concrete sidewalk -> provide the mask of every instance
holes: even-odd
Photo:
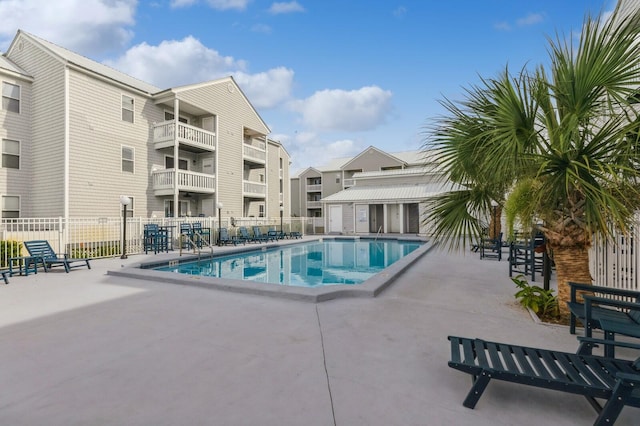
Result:
[[[474,411],[461,406],[470,386],[470,377],[448,367],[450,334],[574,352],[578,344],[566,327],[536,324],[514,301],[515,286],[508,278],[507,261],[480,260],[476,253],[452,254],[435,249],[421,259],[376,299],[339,299],[316,304],[104,275],[107,271],[144,260],[147,256],[92,261],[92,271],[85,268],[12,278],[10,285],[0,286],[0,382],[5,390],[0,394],[0,425],[541,425],[591,425],[597,415],[582,396],[492,381]],[[616,425],[637,425],[640,410],[626,407]]]

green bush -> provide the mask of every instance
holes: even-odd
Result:
[[[540,317],[559,316],[559,307],[557,297],[553,295],[553,290],[546,290],[538,286],[531,285],[525,280],[523,275],[519,275],[510,279],[515,283],[519,290],[514,294],[522,306],[530,309]]]
[[[2,240],[0,243],[0,267],[7,267],[9,258],[16,257],[20,257],[22,254],[22,242],[18,241],[10,240]]]

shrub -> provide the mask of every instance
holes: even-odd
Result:
[[[13,240],[2,240],[0,243],[0,267],[7,267],[9,258],[16,257],[20,257],[22,252],[22,242]]]
[[[526,280],[522,274],[510,279],[515,283],[519,290],[514,294],[522,306],[530,309],[540,317],[559,316],[559,308],[557,296],[553,296],[553,289],[546,290],[538,286],[530,285]]]

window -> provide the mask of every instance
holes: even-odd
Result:
[[[259,207],[259,217],[264,217],[265,208],[264,204],[260,204]]]
[[[122,146],[121,150],[122,168],[122,172],[134,173],[134,149],[130,147]]]
[[[283,158],[279,158],[279,169],[282,170],[283,168]]]
[[[165,168],[168,169],[173,169],[174,167],[174,158],[171,156],[166,156],[165,159]],[[179,158],[179,162],[178,167],[181,170],[188,170],[188,160]]]
[[[20,218],[20,196],[2,196],[2,218]]]
[[[259,174],[259,181],[260,183],[264,183],[265,182],[265,178],[264,174]]]
[[[7,168],[20,169],[20,142],[14,140],[2,139],[2,168]]]
[[[178,205],[178,216],[181,217],[186,216],[189,210],[189,202],[185,201],[179,200]],[[174,205],[173,200],[165,200],[164,205],[164,209],[165,217],[173,217],[173,209]]]
[[[174,120],[174,118],[175,116],[173,112],[165,111],[164,114],[165,121],[167,121]],[[180,116],[178,120],[178,121],[183,123],[188,124],[189,122],[188,118],[181,116]]]
[[[3,82],[2,87],[2,109],[16,113],[20,113],[20,86],[11,84],[9,83]]]
[[[122,94],[122,120],[132,123],[134,122],[134,99],[131,97]]]
[[[279,193],[282,194],[283,192],[283,181],[281,178],[279,181]]]

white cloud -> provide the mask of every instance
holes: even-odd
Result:
[[[144,43],[132,47],[124,55],[113,61],[105,61],[106,64],[121,71],[162,88],[166,88],[197,83],[227,76],[233,75],[245,94],[256,108],[271,108],[289,99],[292,89],[294,73],[291,69],[280,67],[254,74],[246,73],[246,62],[229,56],[223,56],[217,51],[204,46],[198,39],[189,36],[181,40],[168,40],[154,46]]]
[[[274,2],[269,9],[270,14],[279,14],[299,12],[303,12],[305,11],[304,7],[300,5],[297,1],[293,1],[289,2]]]
[[[405,16],[407,12],[407,8],[403,6],[400,6],[393,11],[393,15],[397,18],[401,18]]]
[[[540,13],[531,13],[526,16],[526,17],[518,19],[516,22],[518,26],[529,26],[537,24],[543,21],[544,21],[544,15]]]
[[[278,67],[265,72],[254,74],[248,74],[244,72],[238,72],[234,73],[234,77],[253,105],[257,108],[272,108],[280,104],[289,99],[293,83],[294,71],[284,67]]]
[[[133,37],[132,27],[135,23],[135,15],[137,0],[1,0],[0,4],[0,15],[2,22],[0,29],[0,49],[5,52],[18,29],[22,29],[35,35],[63,46],[73,51],[87,55],[93,55],[118,49],[126,45]]]
[[[251,0],[207,0],[207,3],[213,8],[219,10],[228,10],[233,9],[242,11],[245,10],[250,1]]]
[[[311,97],[291,103],[292,109],[301,114],[303,123],[313,130],[336,131],[363,131],[372,129],[383,123],[387,114],[390,110],[392,93],[375,86],[368,86],[360,89],[351,91],[339,90],[325,90],[314,93]]]
[[[272,28],[268,25],[264,24],[256,24],[251,27],[251,31],[264,34],[269,34],[272,32]]]
[[[286,146],[287,150],[291,156],[292,163],[291,168],[292,172],[296,173],[311,166],[321,166],[329,162],[331,159],[354,156],[364,149],[359,143],[350,139],[344,139],[332,141],[324,141],[319,139],[315,133],[303,133],[296,134],[296,136],[293,141],[286,141]]]
[[[197,2],[197,0],[171,0],[170,5],[170,7],[175,8],[191,6]]]

